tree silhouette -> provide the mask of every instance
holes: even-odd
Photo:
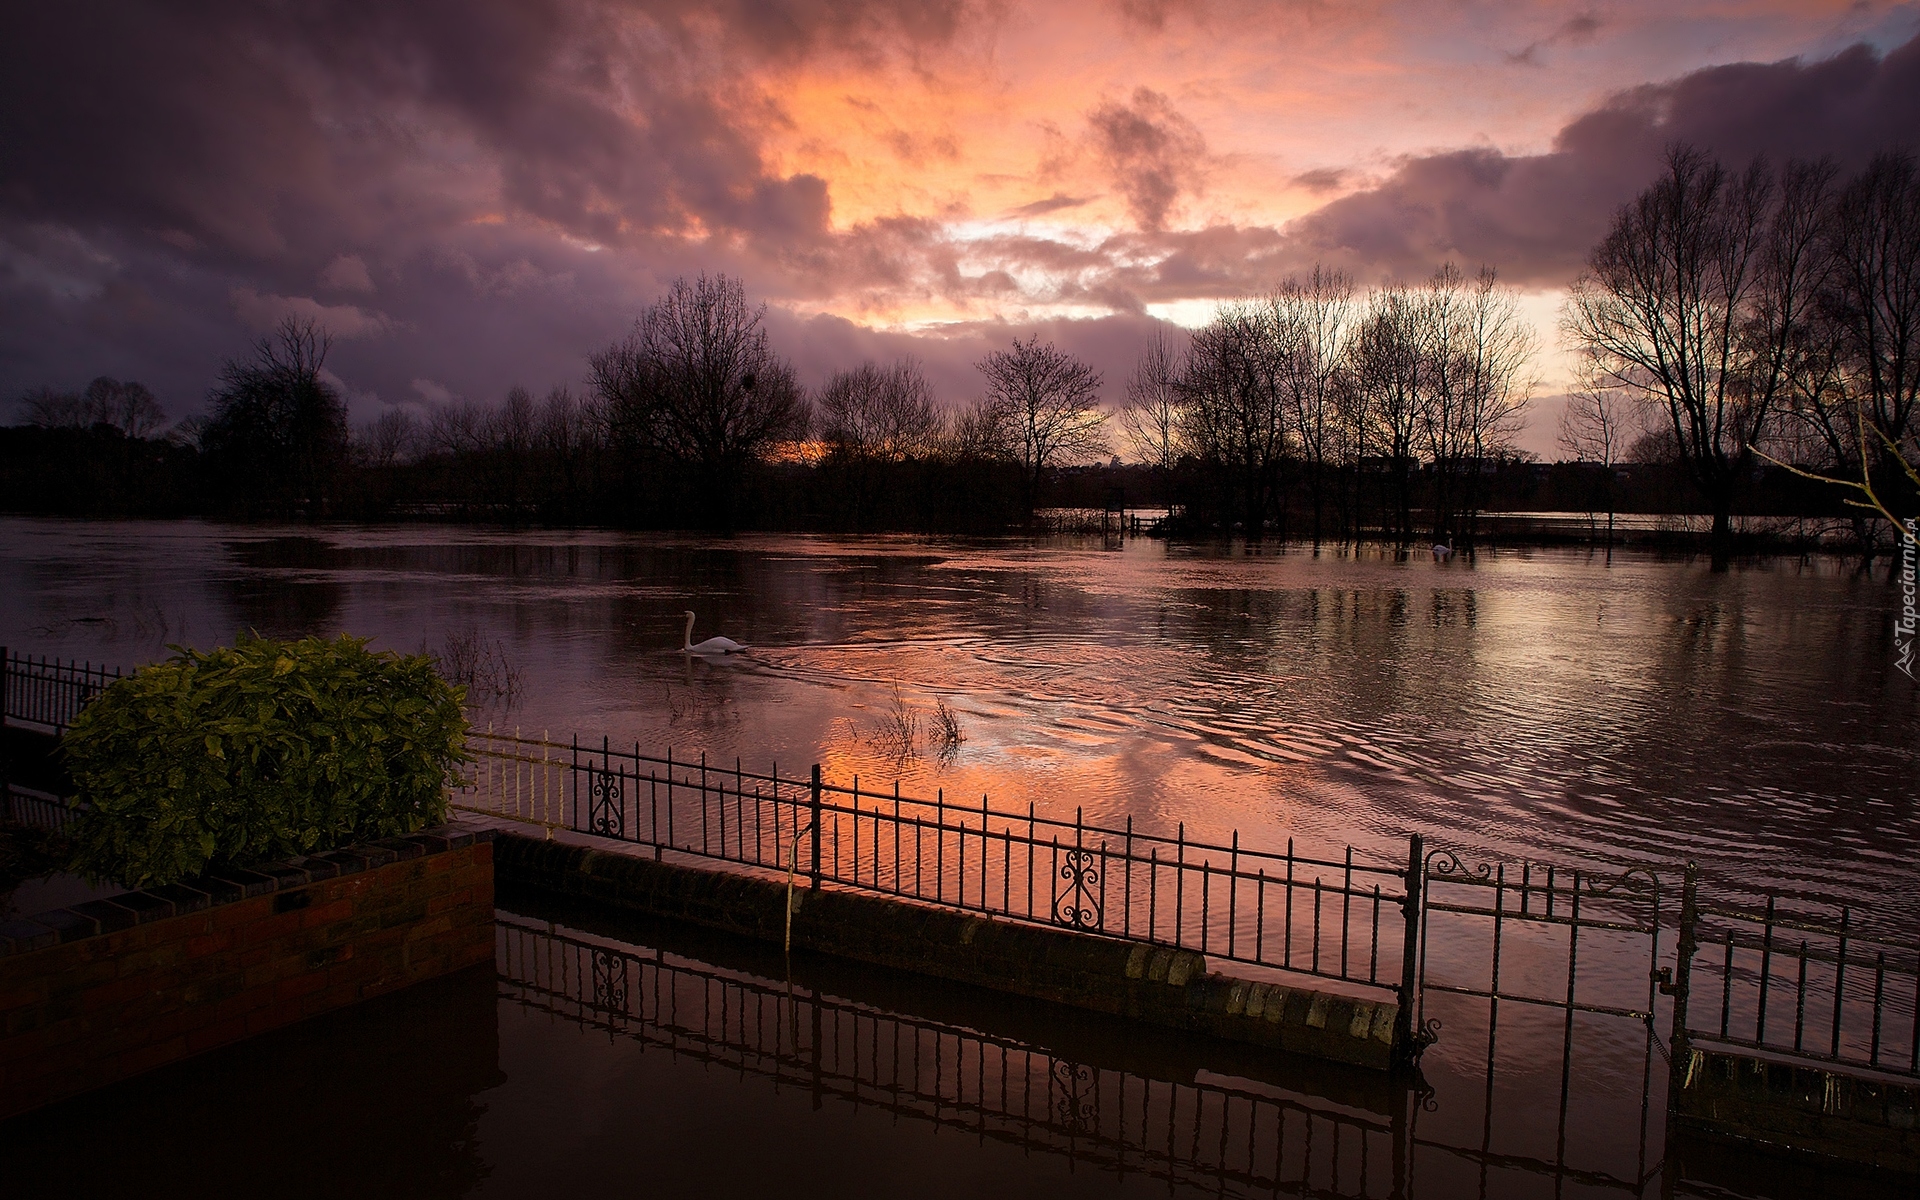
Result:
[[[212,411],[200,438],[215,480],[228,497],[230,506],[246,511],[299,511],[311,516],[323,515],[337,488],[349,445],[346,409],[335,388],[321,376],[331,339],[316,323],[290,317],[256,343],[251,361],[227,360],[220,372],[220,384],[211,397]]]

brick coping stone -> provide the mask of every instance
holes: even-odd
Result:
[[[149,922],[361,872],[396,862],[426,857],[496,839],[496,829],[451,823],[415,833],[242,869],[219,870],[188,882],[132,891],[27,916],[0,921],[0,958],[103,935]]]

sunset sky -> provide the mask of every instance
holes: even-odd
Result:
[[[919,355],[948,404],[973,395],[979,354],[1035,328],[1097,364],[1114,402],[1150,322],[1202,323],[1218,301],[1262,291],[1318,261],[1347,268],[1365,285],[1421,278],[1445,261],[1498,267],[1541,326],[1540,401],[1523,445],[1551,457],[1554,396],[1566,379],[1553,322],[1561,296],[1614,209],[1647,183],[1666,143],[1688,140],[1729,158],[1833,154],[1845,167],[1920,130],[1920,7],[1832,0],[1391,3],[1090,0],[1035,5],[736,0],[694,7],[651,0],[489,0],[371,5],[226,3],[16,5],[0,60],[0,398],[43,384],[75,389],[99,373],[148,382],[176,418],[199,409],[221,361],[288,312],[322,319],[338,339],[330,364],[361,421],[388,407],[580,383],[586,354],[615,338],[675,274],[724,270],[770,304],[774,337],[810,385],[866,356]]]

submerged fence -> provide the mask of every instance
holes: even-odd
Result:
[[[0,710],[5,724],[35,727],[57,734],[63,732],[82,708],[123,674],[117,667],[18,654],[0,646]]]
[[[1389,861],[1349,846],[1332,853],[1285,846],[1157,832],[1026,809],[901,794],[772,766],[763,773],[621,747],[477,733],[456,808],[619,841],[646,851],[944,907],[1190,949],[1249,968],[1394,994],[1401,1005],[1401,1044],[1416,1053],[1447,1021],[1485,1028],[1490,1059],[1497,1048],[1503,1006],[1552,1015],[1562,1023],[1562,1078],[1571,1075],[1575,1021],[1611,1021],[1640,1038],[1646,1073],[1684,1070],[1687,1050],[1710,1045],[1767,1058],[1920,1080],[1920,939],[1856,909],[1772,895],[1708,895],[1694,866],[1594,872],[1538,864],[1474,863],[1410,836],[1405,857]],[[113,668],[1,652],[0,707],[6,725],[57,733],[121,672]],[[69,810],[55,797],[24,793],[6,784],[10,819],[58,826]]]
[[[623,841],[646,849],[797,875],[811,888],[833,885],[1026,922],[1061,926],[1196,950],[1225,960],[1397,992],[1403,988],[1408,943],[1407,868],[1376,862],[1348,847],[1338,858],[1301,853],[1290,839],[1284,850],[1244,847],[1236,832],[1225,843],[1138,831],[1131,819],[1111,826],[1025,810],[997,809],[986,796],[971,804],[864,789],[827,780],[817,765],[801,776],[683,761],[601,743],[593,746],[487,733],[470,739],[476,763],[457,806]]]
[[[1563,1076],[1572,1074],[1576,1021],[1612,1021],[1637,1040],[1646,1076],[1671,1071],[1676,1050],[1712,1045],[1810,1063],[1920,1079],[1920,942],[1864,927],[1854,912],[1766,897],[1759,906],[1703,901],[1696,870],[1595,872],[1537,864],[1473,863],[1410,836],[1406,859],[1392,864],[1349,846],[1334,854],[1249,845],[1235,832],[1222,841],[1113,825],[978,802],[918,797],[829,780],[816,765],[804,773],[760,772],[611,745],[485,733],[470,740],[474,761],[457,807],[623,842],[653,853],[790,876],[807,886],[853,889],[1021,922],[1060,926],[1192,950],[1247,967],[1394,993],[1402,1008],[1402,1043],[1413,1052],[1440,1036],[1441,1007],[1457,1020],[1461,1003],[1480,1006],[1468,1023],[1487,1032],[1489,1056],[1498,1051],[1501,1005],[1557,1015]]]

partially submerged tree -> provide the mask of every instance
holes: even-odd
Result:
[[[693,281],[677,278],[659,301],[644,310],[629,337],[590,358],[591,382],[613,445],[626,453],[656,456],[693,467],[704,495],[704,517],[711,524],[728,525],[745,469],[775,443],[804,436],[810,422],[810,411],[790,365],[772,350],[764,324],[765,307],[750,308],[742,282],[723,275],[702,275]]]
[[[1367,309],[1353,344],[1354,387],[1362,394],[1369,423],[1378,433],[1368,441],[1379,448],[1393,490],[1391,527],[1402,544],[1410,537],[1416,446],[1428,384],[1429,357],[1423,352],[1422,302],[1414,291],[1395,285],[1370,294]]]
[[[1209,324],[1194,333],[1182,377],[1183,437],[1201,461],[1213,465],[1230,494],[1223,507],[1238,510],[1245,534],[1252,539],[1263,536],[1269,513],[1274,512],[1282,483],[1282,462],[1289,450],[1285,403],[1287,375],[1294,348],[1290,340],[1297,331],[1277,327],[1269,310],[1261,304],[1224,304]]]
[[[1645,432],[1645,405],[1616,388],[1582,386],[1570,393],[1558,422],[1557,444],[1578,462],[1597,465],[1601,470],[1599,496],[1607,514],[1607,545],[1612,545],[1615,520],[1615,471],[1630,449]]]
[[[1270,320],[1281,344],[1291,350],[1285,373],[1285,398],[1289,421],[1303,457],[1312,510],[1312,539],[1317,544],[1321,540],[1328,466],[1339,450],[1340,396],[1347,380],[1347,346],[1352,324],[1353,281],[1344,273],[1316,265],[1304,280],[1289,278],[1269,299]]]
[[[212,410],[199,441],[232,501],[244,509],[294,510],[321,516],[334,495],[349,447],[346,407],[334,387],[322,375],[331,339],[316,323],[290,317],[255,344],[252,360],[227,360],[220,373],[220,384],[211,397]]]
[[[1585,357],[1596,381],[1648,399],[1662,411],[1686,471],[1712,513],[1712,550],[1716,566],[1725,566],[1731,549],[1731,513],[1736,491],[1750,475],[1754,452],[1790,387],[1799,333],[1820,292],[1819,221],[1833,171],[1824,164],[1794,163],[1778,174],[1761,159],[1736,173],[1696,149],[1674,147],[1661,178],[1616,214],[1610,233],[1590,255],[1588,271],[1577,281],[1563,317],[1563,329]]]
[[[1920,167],[1909,152],[1883,152],[1836,193],[1821,222],[1821,286],[1818,304],[1798,342],[1788,411],[1795,421],[1763,456],[1804,476],[1838,483],[1856,492],[1847,502],[1857,510],[1855,536],[1869,560],[1875,552],[1876,536],[1871,518],[1876,512],[1903,531],[1891,508],[1912,509],[1918,499],[1910,468],[1920,460],[1915,406],[1920,405]]]
[[[976,364],[987,380],[983,414],[997,431],[1006,452],[1023,466],[1023,510],[1031,515],[1046,471],[1066,460],[1101,455],[1109,449],[1102,426],[1108,417],[1098,409],[1099,374],[1089,365],[1050,343],[1042,346],[1035,335],[1023,343],[1016,339],[1010,350],[991,352]]]

